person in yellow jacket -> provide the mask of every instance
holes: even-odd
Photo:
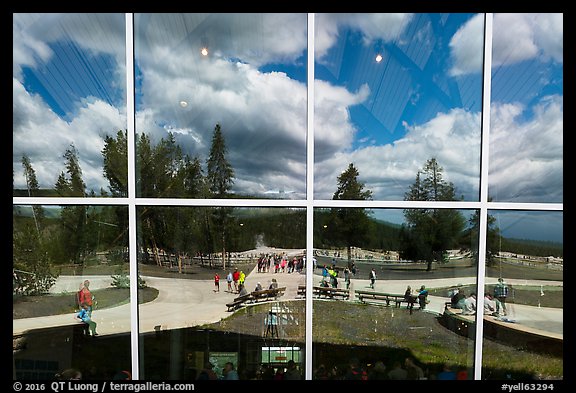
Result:
[[[245,274],[241,269],[238,281],[239,286],[240,285],[244,285],[246,275]]]
[[[337,271],[335,270],[333,266],[327,269],[328,273],[329,278],[330,276],[330,281],[331,285],[333,288],[337,288],[338,283],[337,280]]]

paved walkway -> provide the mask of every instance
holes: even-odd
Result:
[[[231,314],[225,305],[233,300],[238,294],[226,292],[227,285],[224,274],[220,282],[220,292],[214,292],[214,280],[199,280],[164,278],[143,276],[149,286],[159,290],[159,296],[153,301],[140,305],[140,332],[151,332],[158,328],[162,330],[196,326],[217,322]],[[508,304],[509,317],[517,324],[556,334],[563,334],[563,309],[536,307],[514,304]],[[286,287],[285,295],[280,300],[295,299],[298,285],[305,285],[305,273],[259,273],[255,269],[247,274],[246,285],[247,291],[253,291],[258,281],[266,288],[272,278],[276,278],[280,287]],[[475,284],[476,277],[429,279],[424,282],[420,280],[376,280],[375,291],[403,294],[408,284],[414,289],[424,284],[428,288],[436,288],[470,284]],[[126,304],[116,307],[94,311],[93,318],[98,324],[99,335],[123,333],[130,332],[130,305]],[[69,314],[13,320],[13,334],[20,334],[30,329],[68,325],[76,321],[75,314]],[[73,293],[78,290],[79,283],[86,279],[91,280],[91,290],[109,287],[111,282],[110,276],[60,276],[51,292],[55,293],[68,292]],[[442,313],[448,297],[429,296],[430,302],[427,308],[428,312]],[[563,282],[515,280],[509,280],[510,285],[555,285],[562,286]],[[352,279],[351,290],[369,290],[369,279]],[[320,275],[315,275],[313,281],[316,286],[320,281]],[[493,284],[497,280],[488,278],[486,284]]]

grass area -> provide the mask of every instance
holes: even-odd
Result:
[[[563,308],[563,287],[555,286],[545,286],[515,285],[513,286],[509,285],[509,292],[508,303],[555,308]],[[434,296],[448,296],[448,292],[451,288],[430,288],[429,293]],[[476,285],[463,285],[461,287],[466,295],[476,290]],[[485,292],[494,293],[494,285],[486,285]]]
[[[75,292],[65,294],[50,294],[34,296],[14,296],[13,301],[13,319],[36,317],[72,313],[77,311]],[[150,276],[170,278],[201,280],[212,280],[215,272],[219,272],[223,278],[225,272],[220,268],[210,267],[207,263],[204,267],[198,264],[188,267],[180,273],[176,270],[152,264],[139,264],[139,272],[140,276]],[[64,265],[58,267],[58,274],[63,275],[115,275],[122,271],[128,275],[127,265],[113,265],[100,264],[96,265]],[[105,288],[91,291],[98,302],[96,309],[110,308],[127,303],[129,299],[129,288]],[[158,290],[149,287],[139,290],[139,305],[153,300],[158,296]],[[249,273],[254,267],[254,263],[232,265]]]
[[[76,293],[68,294],[13,297],[13,319],[36,317],[72,313],[79,311],[76,302]],[[129,288],[105,288],[91,291],[97,302],[95,310],[103,309],[117,306],[128,303],[130,295]],[[153,300],[158,296],[158,289],[148,287],[138,290],[139,305]]]
[[[431,313],[415,311],[411,316],[405,309],[336,301],[314,301],[313,341],[315,345],[326,344],[341,346],[342,350],[331,350],[329,358],[316,361],[335,365],[345,364],[351,356],[357,356],[367,362],[373,362],[382,358],[389,363],[396,357],[400,358],[410,352],[421,365],[433,370],[439,368],[442,363],[446,362],[456,367],[467,367],[471,364],[474,352],[474,341],[453,332],[441,325],[438,316]],[[505,379],[506,375],[520,376],[526,378],[563,379],[563,359],[550,355],[530,352],[487,339],[485,338],[483,352],[483,373],[488,377]],[[271,309],[269,304],[244,308],[217,324],[210,325],[212,329],[248,334],[257,334],[262,328],[265,314]],[[285,336],[296,341],[304,342],[304,332],[303,328],[305,316],[304,301],[289,302],[290,316],[299,321],[284,327]],[[358,355],[351,353],[356,347]]]

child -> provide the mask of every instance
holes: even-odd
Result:
[[[96,331],[97,323],[92,320],[89,311],[89,305],[86,303],[82,303],[82,307],[78,313],[77,313],[76,317],[84,323],[88,325],[92,336],[98,336],[98,333]]]
[[[219,292],[219,284],[220,278],[218,273],[216,273],[214,277],[215,291],[215,292]]]

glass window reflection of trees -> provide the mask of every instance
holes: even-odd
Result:
[[[84,131],[65,143],[56,142],[52,158],[25,143],[45,140],[33,134],[40,126],[14,121],[13,292],[14,379],[46,379],[67,368],[80,368],[84,379],[110,379],[137,360],[130,357],[130,252],[136,252],[140,319],[140,379],[196,379],[209,362],[221,378],[225,361],[233,361],[241,379],[283,378],[292,359],[303,378],[306,366],[305,326],[312,326],[312,379],[348,379],[351,361],[357,359],[369,378],[391,379],[395,362],[412,372],[405,359],[412,358],[428,380],[444,377],[444,366],[466,380],[473,378],[475,320],[448,304],[456,288],[467,296],[477,292],[478,263],[485,264],[484,292],[494,294],[499,277],[508,284],[507,314],[484,316],[482,379],[562,379],[563,278],[562,211],[507,207],[487,210],[485,234],[480,232],[480,204],[465,208],[459,202],[479,199],[481,63],[465,63],[461,52],[467,39],[482,37],[483,15],[317,15],[314,192],[313,222],[307,222],[305,166],[305,15],[137,15],[135,19],[135,35],[138,119],[135,142],[136,198],[172,198],[168,204],[136,202],[137,246],[129,248],[127,199],[81,205],[72,197],[128,198],[128,140],[118,84],[104,84],[86,101],[76,98],[86,93],[69,81],[68,99],[80,102],[76,111],[39,69],[61,70],[72,55],[62,43],[75,46],[96,80],[108,80],[95,70],[124,67],[122,41],[105,41],[79,33],[61,36],[83,18],[62,16],[44,42],[48,55],[37,57],[36,64],[15,56],[14,96],[39,103],[38,111],[67,120],[68,127],[53,118],[42,123],[59,141],[70,125],[82,130],[89,114],[104,118],[97,131]],[[531,200],[555,203],[562,200],[562,183],[550,183],[562,173],[548,165],[549,177],[537,176],[539,185],[509,190],[501,176],[507,172],[496,147],[491,156],[490,190],[500,202],[547,190]],[[537,100],[540,105],[514,114],[513,120],[529,131],[539,118],[555,119],[545,131],[546,140],[561,144],[561,91],[555,88]],[[206,59],[192,58],[171,96],[155,72],[168,71],[149,56],[166,47],[168,60],[198,42],[208,49]],[[501,61],[495,53],[493,144],[503,138],[504,108],[518,102],[501,94],[504,73],[530,57],[518,56]],[[542,38],[541,17],[516,14],[515,24],[533,29],[539,68],[557,82],[562,61]],[[74,294],[86,278],[90,278],[100,336],[92,340],[71,317],[78,309]],[[242,270],[248,294],[259,283],[267,289],[273,278],[286,290],[278,297],[253,296],[231,312],[226,307],[239,296],[235,282],[228,288],[227,275]],[[14,16],[15,50],[33,50],[24,37],[37,37],[45,18]],[[263,32],[283,18],[293,22],[293,48],[271,48]],[[276,113],[268,122],[255,112],[257,92],[276,102]],[[124,25],[117,16],[97,16],[90,28]],[[40,119],[16,100],[14,119]],[[415,300],[423,285],[428,294],[423,303],[402,301],[409,285]],[[314,314],[307,314],[304,300],[307,291],[313,299]],[[29,317],[53,316],[54,322],[48,327]],[[45,342],[67,343],[63,351],[51,351]],[[225,85],[233,71],[245,84]],[[405,88],[390,88],[401,80],[412,94],[402,102]],[[225,34],[214,27],[227,23],[236,34]],[[316,286],[348,291],[344,298]],[[243,40],[255,33],[258,51]],[[28,198],[51,197],[55,202],[26,202]],[[171,25],[171,33],[160,37],[158,27]],[[306,225],[313,225],[312,244],[306,236]],[[220,274],[219,292],[215,293],[214,274]],[[313,261],[306,261],[307,246],[313,248]],[[306,288],[306,274],[312,274],[313,288]],[[369,271],[377,272],[373,289],[370,285]],[[494,20],[495,31],[504,17],[496,14]],[[281,92],[290,88],[297,103]],[[494,36],[494,51],[501,50],[499,38]],[[478,315],[482,315],[483,299],[477,299]],[[208,97],[206,87],[223,94]],[[185,96],[182,88],[197,83]],[[444,38],[434,26],[444,26]],[[203,56],[198,48],[188,56]],[[209,65],[221,74],[209,74]]]

